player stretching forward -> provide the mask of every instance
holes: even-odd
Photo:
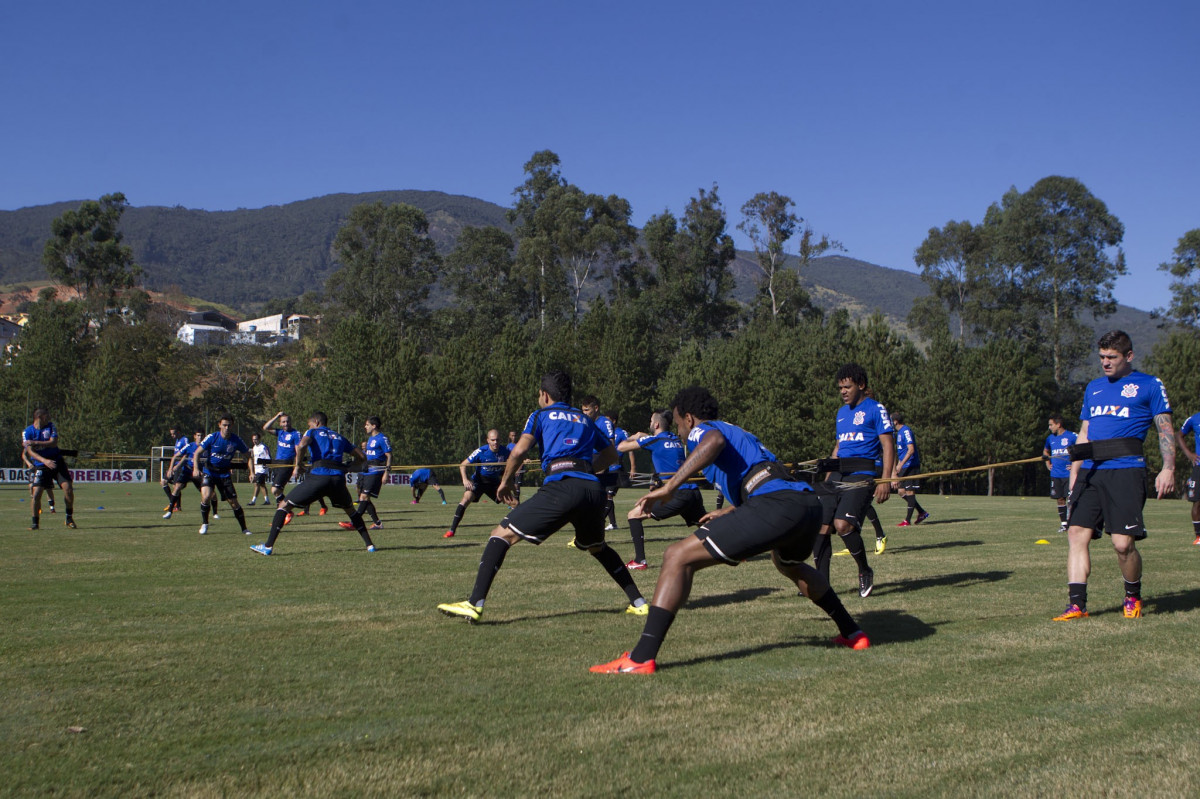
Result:
[[[439,611],[475,622],[481,618],[487,593],[511,546],[522,540],[538,544],[570,522],[574,527],[577,547],[588,551],[623,590],[631,603],[625,612],[645,616],[648,607],[619,555],[604,540],[604,514],[605,492],[596,475],[617,460],[618,455],[608,438],[583,412],[570,406],[572,392],[571,377],[562,371],[543,375],[538,394],[539,409],[530,415],[521,436],[506,463],[497,496],[514,508],[491,533],[478,569],[475,585],[467,601],[437,605]],[[544,480],[542,488],[530,499],[516,506],[514,475],[533,445],[540,447]]]
[[[642,635],[633,650],[608,663],[590,667],[596,673],[655,673],[657,653],[679,609],[687,601],[696,571],[723,563],[734,566],[760,553],[770,551],[777,570],[834,620],[840,631],[834,642],[857,650],[867,649],[871,644],[823,576],[804,562],[809,556],[822,519],[822,505],[806,482],[797,481],[753,435],[734,425],[718,420],[718,404],[706,388],[693,387],[682,390],[670,404],[679,435],[688,439],[692,453],[665,485],[641,497],[634,507],[646,518],[657,503],[670,499],[691,475],[699,471],[727,497],[728,507],[706,515],[696,533],[671,545],[667,550]]]
[[[873,576],[859,529],[865,516],[865,508],[873,500],[883,504],[890,495],[890,482],[895,462],[895,448],[891,423],[885,408],[867,394],[868,378],[865,370],[857,364],[846,364],[839,369],[836,376],[838,390],[845,405],[837,412],[836,423],[837,442],[832,455],[838,460],[837,475],[818,487],[823,505],[823,525],[814,547],[814,559],[817,570],[828,579],[832,546],[829,534],[836,529],[859,568],[859,596],[868,597],[874,588]],[[878,459],[882,476],[871,489]]]
[[[77,526],[73,519],[73,481],[70,471],[58,446],[58,434],[46,408],[36,408],[33,413],[33,423],[23,430],[22,443],[24,458],[34,466],[34,487],[32,497],[33,514],[30,529],[38,531],[42,493],[53,486],[56,480],[62,490],[66,513],[65,526],[74,530]]]
[[[1075,433],[1065,428],[1063,417],[1059,414],[1052,414],[1048,420],[1049,434],[1046,438],[1042,455],[1050,475],[1051,480],[1050,497],[1056,500],[1058,516],[1060,521],[1059,533],[1066,532],[1068,528],[1067,515],[1067,498],[1069,493],[1070,471],[1070,462],[1069,448],[1076,443],[1077,437]]]
[[[357,511],[361,517],[364,511],[368,512],[372,520],[371,530],[382,529],[382,525],[372,498],[378,498],[382,485],[389,475],[392,459],[392,449],[388,437],[380,431],[381,422],[378,416],[371,416],[364,423],[364,428],[368,438],[363,449],[366,460],[366,470],[358,476],[359,490]],[[339,522],[339,526],[345,529],[353,529],[354,525],[349,522]]]
[[[418,504],[422,496],[431,483],[439,495],[442,504],[447,505],[444,493],[432,471],[428,468],[421,468],[414,471],[410,477],[410,483],[412,494],[411,504]]]
[[[631,570],[643,570],[647,568],[643,517],[661,521],[680,514],[687,526],[697,525],[706,512],[698,485],[686,481],[672,497],[645,512],[637,508],[631,509],[627,517],[635,550],[634,559],[625,565]],[[651,435],[639,432],[617,445],[618,452],[630,452],[639,449],[650,451],[657,485],[662,486],[660,474],[670,476],[678,472],[684,460],[684,448],[679,438],[669,431],[668,412],[654,412],[651,417],[650,423]]]
[[[290,509],[308,505],[319,498],[328,498],[333,506],[345,511],[351,524],[367,546],[367,552],[374,553],[376,549],[359,511],[355,510],[345,479],[346,466],[342,457],[349,452],[359,462],[366,460],[364,453],[349,440],[327,427],[327,416],[321,412],[316,412],[308,420],[308,432],[296,443],[292,470],[292,475],[299,475],[303,454],[309,451],[312,465],[308,478],[287,495],[279,500],[266,543],[252,546],[253,551],[269,557],[285,520],[291,514]]]
[[[194,454],[193,478],[201,478],[202,524],[198,532],[201,536],[207,534],[210,505],[215,509],[214,489],[233,509],[236,520],[245,535],[252,535],[246,524],[244,512],[238,501],[231,470],[232,458],[237,452],[249,452],[249,446],[232,431],[233,418],[227,415],[219,420],[218,431],[208,435],[199,445]],[[201,465],[207,457],[207,463]]]
[[[1191,505],[1191,516],[1193,531],[1195,536],[1194,545],[1200,546],[1200,454],[1189,449],[1186,442],[1186,436],[1189,432],[1193,433],[1193,439],[1197,449],[1200,450],[1200,412],[1189,417],[1176,434],[1176,442],[1178,447],[1187,457],[1192,466],[1192,470],[1187,483],[1187,498]],[[53,513],[53,504],[51,508]]]
[[[504,467],[511,451],[508,447],[500,445],[498,429],[490,429],[487,434],[486,445],[478,448],[459,464],[461,480],[465,490],[462,498],[456,508],[451,526],[444,534],[444,538],[453,537],[469,505],[486,496],[496,504],[501,502],[497,494]],[[479,464],[471,478],[467,478],[467,467],[472,464]]]
[[[1097,341],[1103,377],[1091,381],[1085,389],[1081,428],[1071,455],[1071,490],[1068,511],[1068,606],[1054,621],[1066,621],[1087,616],[1087,582],[1090,572],[1090,541],[1101,536],[1100,530],[1109,533],[1125,583],[1124,617],[1140,618],[1143,605],[1141,595],[1142,560],[1135,542],[1147,537],[1142,514],[1146,497],[1146,470],[1142,449],[1145,435],[1152,422],[1157,429],[1163,466],[1155,480],[1158,499],[1174,491],[1175,440],[1170,405],[1165,387],[1159,378],[1133,370],[1133,345],[1128,335],[1120,330],[1107,333]]]

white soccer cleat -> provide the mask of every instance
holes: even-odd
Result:
[[[199,535],[206,535],[208,532],[208,524],[202,524],[199,529]]]

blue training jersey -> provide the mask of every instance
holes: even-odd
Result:
[[[611,439],[614,446],[628,440],[629,436],[626,431],[618,427],[614,427],[614,433]],[[622,467],[620,455],[618,459],[608,468],[607,472],[611,473],[620,471]]]
[[[503,475],[504,465],[508,458],[510,451],[507,446],[501,445],[496,452],[492,451],[489,446],[485,445],[478,448],[468,456],[467,461],[472,464],[480,464],[473,473],[472,480],[484,482],[499,482]],[[497,465],[481,465],[483,464],[499,464]]]
[[[574,458],[591,460],[595,454],[611,447],[611,440],[597,425],[581,411],[561,402],[556,402],[532,413],[528,418],[522,433],[533,435],[540,451],[543,471],[547,470],[551,461],[558,458]],[[598,481],[597,477],[589,472],[572,470],[546,476],[543,483],[553,482],[568,477]]]
[[[1077,433],[1065,429],[1060,435],[1049,434],[1045,440],[1044,451],[1050,452],[1050,477],[1055,478],[1068,478],[1070,473],[1070,457],[1068,448],[1076,443]]]
[[[210,433],[198,446],[208,452],[208,464],[201,469],[206,474],[217,477],[226,477],[230,475],[230,466],[233,455],[239,452],[249,452],[249,446],[235,434],[231,434],[229,438],[225,438],[218,432]]]
[[[307,435],[309,439],[308,452],[311,460],[314,464],[318,461],[328,461],[342,463],[344,454],[353,452],[355,445],[343,436],[325,427],[318,427],[308,430]],[[337,468],[314,465],[309,472],[314,475],[343,475],[343,470]]]
[[[274,460],[287,461],[294,460],[295,456],[296,448],[303,436],[299,430],[293,429],[288,431],[280,430],[272,430],[277,439],[277,446]]]
[[[895,431],[897,464],[911,448],[912,453],[904,467],[908,473],[914,474],[920,469],[920,457],[911,428],[906,425],[902,425]]]
[[[1189,417],[1183,424],[1180,430],[1180,435],[1185,437],[1190,432],[1194,435],[1193,445],[1193,452],[1195,452],[1198,444],[1196,443],[1200,436],[1200,412]]]
[[[654,470],[658,474],[673,475],[678,472],[685,459],[685,451],[682,443],[676,435],[666,431],[661,431],[655,435],[638,438],[636,442],[640,447],[650,453]],[[680,486],[680,490],[698,490],[699,486],[693,483],[686,483]]]
[[[191,441],[190,437],[180,436],[174,443],[174,454],[178,455],[184,450]]]
[[[1155,416],[1164,413],[1171,414],[1171,409],[1165,387],[1160,379],[1138,371],[1133,371],[1123,377],[1115,379],[1103,377],[1091,381],[1086,388],[1080,419],[1088,423],[1087,440],[1092,441],[1119,438],[1138,438],[1143,440]],[[1145,458],[1140,455],[1115,458],[1096,463],[1090,460],[1082,461],[1082,468],[1112,469],[1145,467]]]
[[[893,433],[893,429],[886,408],[871,397],[864,397],[856,406],[844,405],[839,409],[836,419],[836,429],[838,445],[837,453],[839,458],[862,458],[874,461],[881,457],[882,447],[879,440],[881,435]],[[860,469],[846,474],[872,474],[873,469]]]
[[[368,439],[364,451],[368,464],[366,471],[370,473],[382,472],[386,457],[392,450],[389,439],[385,434],[377,432]]]
[[[432,473],[430,469],[426,468],[422,468],[414,471],[410,476],[410,483],[414,484],[421,483],[428,483],[432,477]]]
[[[688,440],[693,450],[714,429],[725,437],[725,445],[713,463],[703,469],[703,473],[706,479],[720,490],[729,502],[736,507],[746,500],[741,495],[741,482],[754,466],[764,462],[777,460],[776,456],[764,447],[755,436],[735,425],[723,421],[711,420],[700,423],[689,432]],[[753,491],[751,497],[782,490],[811,491],[811,486],[807,482],[772,479],[767,481]]]
[[[22,440],[22,448],[27,444],[33,444],[57,439],[56,426],[51,422],[39,430],[35,425],[30,425],[23,431]],[[33,451],[44,458],[53,460],[59,456],[60,452],[56,442],[55,446],[47,447],[32,447]],[[40,465],[40,462],[35,462],[35,466]]]
[[[200,446],[199,442],[190,441],[178,452],[184,455],[182,462],[184,469],[189,472],[194,469],[194,455],[196,451]]]

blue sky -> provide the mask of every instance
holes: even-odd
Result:
[[[180,205],[211,210],[254,208],[338,192],[423,188],[473,196],[508,206],[528,157],[545,148],[560,154],[564,177],[588,191],[627,197],[638,225],[667,208],[678,214],[699,189],[717,184],[733,230],[742,203],[761,190],[788,194],[815,230],[844,242],[850,256],[915,272],[911,254],[932,227],[963,218],[977,222],[1011,185],[1023,190],[1051,173],[1079,178],[1123,221],[1130,274],[1118,281],[1117,300],[1146,310],[1168,304],[1167,275],[1157,270],[1186,231],[1200,226],[1200,161],[1197,157],[1200,4],[1179,2],[899,3],[719,2],[342,2],[83,3],[10,3],[0,14],[6,41],[1,51],[0,210],[124,191],[132,205]]]

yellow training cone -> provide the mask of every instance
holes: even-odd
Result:
[[[1040,545],[1047,545],[1051,542],[1045,539],[1040,539],[1036,541],[1035,540],[1035,544]]]

